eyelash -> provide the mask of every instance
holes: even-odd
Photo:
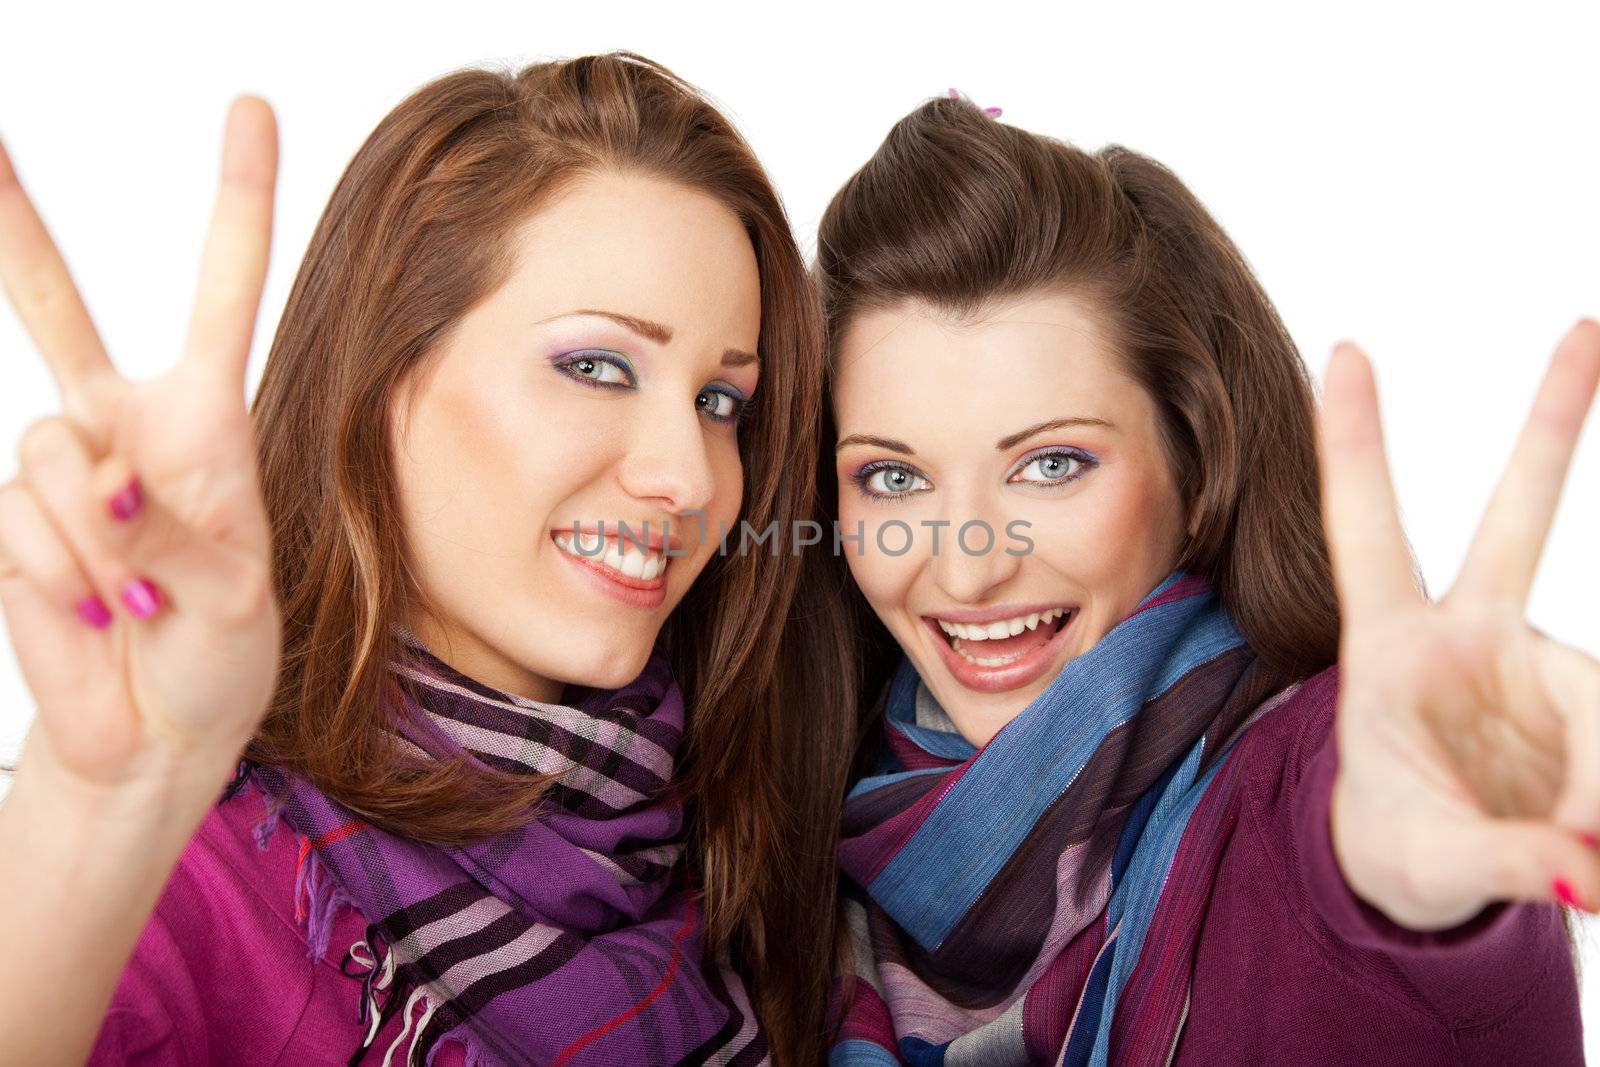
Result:
[[[850,475],[850,479],[862,495],[872,500],[897,503],[916,495],[926,490],[916,490],[900,493],[883,493],[869,488],[868,484],[874,475],[884,470],[903,470],[927,482],[926,476],[900,461],[880,460],[868,463],[859,468]]]
[[[1049,488],[1057,487],[1077,480],[1097,466],[1098,462],[1093,456],[1080,450],[1058,446],[1051,446],[1025,455],[1013,468],[1007,478],[1008,484],[1026,484]],[[919,489],[898,493],[884,493],[868,488],[873,475],[886,470],[905,470],[915,478],[930,481],[920,472],[903,462],[890,460],[880,460],[865,464],[848,477],[863,496],[876,501],[899,502],[926,491]],[[1038,460],[1051,457],[1062,457],[1077,463],[1079,468],[1068,476],[1041,482],[1030,481],[1012,482],[1016,475]]]
[[[1047,488],[1064,485],[1077,480],[1094,468],[1098,466],[1098,461],[1091,455],[1078,449],[1059,446],[1050,446],[1027,454],[1020,459],[1007,479],[1008,483],[1034,485]],[[1012,482],[1013,478],[1039,460],[1052,457],[1065,458],[1078,464],[1078,469],[1070,475],[1043,481],[1032,481]]]
[[[589,388],[606,389],[632,389],[637,387],[637,378],[630,364],[620,356],[601,351],[580,351],[563,358],[554,364],[557,370],[572,380]],[[705,412],[707,418],[716,423],[735,425],[743,422],[750,408],[749,400],[731,389],[706,387],[696,397],[697,410],[701,398],[709,394],[726,397],[734,403],[734,412],[730,415],[717,415]],[[627,379],[623,382],[598,381],[575,370],[577,365],[585,362],[615,367]]]

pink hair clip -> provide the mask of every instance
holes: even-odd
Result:
[[[999,118],[1003,110],[999,107],[985,107],[981,109],[983,113],[993,118]],[[952,87],[948,90],[950,98],[955,99],[961,99],[966,96],[957,89]]]

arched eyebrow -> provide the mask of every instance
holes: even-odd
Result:
[[[909,445],[897,440],[869,434],[852,434],[840,440],[836,445],[836,452],[852,445],[867,445],[881,448],[914,457],[915,452]]]
[[[1087,417],[1065,417],[1042,422],[1000,439],[995,446],[998,451],[1007,451],[1023,441],[1039,433],[1054,429],[1079,426],[1095,426],[1115,430],[1114,424],[1106,420]]]
[[[1064,417],[1039,423],[1001,439],[995,446],[998,451],[1005,451],[1034,435],[1048,430],[1076,426],[1096,426],[1114,430],[1116,426],[1107,420],[1085,417]],[[836,452],[850,445],[869,445],[911,456],[917,454],[910,446],[902,441],[869,434],[852,434],[840,440],[836,446]]]
[[[674,335],[671,327],[655,321],[608,310],[583,308],[549,317],[534,324],[543,325],[561,318],[573,316],[598,316],[609,320],[648,340],[661,344],[668,344]],[[759,362],[759,357],[753,352],[731,347],[723,351],[721,362],[723,366],[736,367]]]

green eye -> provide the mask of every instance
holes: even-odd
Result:
[[[727,423],[736,421],[744,412],[748,402],[742,397],[721,389],[706,388],[697,395],[696,408],[714,421]]]

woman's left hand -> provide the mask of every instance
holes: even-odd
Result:
[[[1594,910],[1600,903],[1600,662],[1535,630],[1525,619],[1525,605],[1579,433],[1600,379],[1600,324],[1584,319],[1559,344],[1526,423],[1453,587],[1435,603],[1422,596],[1401,526],[1386,460],[1371,366],[1352,344],[1338,346],[1328,368],[1319,430],[1324,514],[1342,615],[1340,691],[1336,730],[1340,766],[1332,797],[1332,840],[1340,867],[1354,892],[1400,925],[1423,930],[1456,926],[1498,899],[1561,900]]]

